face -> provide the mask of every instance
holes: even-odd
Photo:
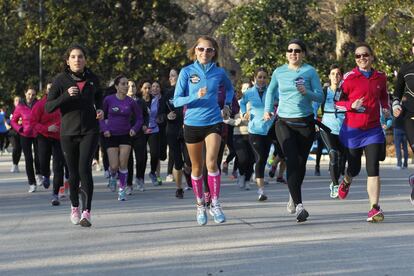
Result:
[[[289,64],[291,65],[300,66],[305,55],[300,46],[296,44],[289,44],[286,54],[287,59]]]
[[[207,64],[211,62],[216,53],[216,51],[214,48],[212,43],[208,40],[200,40],[198,44],[195,49],[195,52],[197,60],[202,64]]]
[[[70,52],[69,57],[67,60],[67,64],[70,68],[71,71],[76,72],[83,72],[84,69],[86,64],[86,59],[83,52],[79,49],[74,49]]]
[[[33,89],[28,89],[26,93],[25,94],[26,102],[31,103],[34,99],[36,95],[36,91]]]
[[[161,88],[159,83],[158,82],[154,82],[151,86],[151,94],[155,96],[160,94],[161,92]]]
[[[342,75],[339,68],[335,68],[337,69],[332,69],[330,72],[329,77],[331,84],[338,85],[340,82],[342,78]]]
[[[19,97],[15,97],[14,100],[13,104],[14,102],[14,106],[17,106],[20,102],[21,98]]]
[[[267,73],[263,71],[260,71],[256,74],[255,79],[255,83],[258,87],[262,87],[266,86],[267,82]]]
[[[117,91],[117,93],[119,93],[123,95],[126,95],[128,91],[128,82],[127,78],[123,77],[119,80],[119,81],[118,85],[115,85],[115,87]]]
[[[175,70],[171,70],[169,74],[169,78],[170,84],[171,86],[175,86],[177,81],[178,75],[177,71]]]
[[[136,95],[137,89],[136,85],[134,81],[128,81],[128,91],[127,95],[131,97],[135,95]]]
[[[151,84],[148,82],[146,82],[142,85],[141,90],[143,96],[148,96],[150,94],[151,88]]]
[[[45,92],[47,96],[52,86],[51,82],[50,84],[49,82],[46,86],[46,91]]]
[[[372,66],[374,59],[371,53],[367,47],[363,46],[362,47],[358,47],[355,51],[355,57],[356,63],[359,68],[363,70],[370,70]]]

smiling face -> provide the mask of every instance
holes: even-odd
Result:
[[[374,58],[372,55],[372,54],[368,48],[364,46],[362,46],[355,49],[355,57],[356,63],[360,70],[369,71],[371,70],[374,59]]]
[[[267,73],[263,71],[260,71],[256,74],[255,79],[255,83],[258,87],[262,88],[262,87],[266,86],[267,82]]]
[[[151,88],[151,84],[149,82],[145,82],[145,84],[144,82],[141,88],[141,90],[143,97],[148,97],[150,94]]]
[[[152,82],[151,89],[151,94],[154,96],[156,96],[160,94],[161,92],[161,88],[159,83],[158,82],[154,82],[153,84]]]
[[[305,55],[305,54],[299,45],[293,43],[288,45],[288,48],[286,52],[286,57],[288,61],[289,65],[298,66],[300,66]]]
[[[216,53],[216,50],[213,45],[211,41],[207,40],[201,39],[195,49],[195,51],[196,59],[202,64],[207,64],[211,62]]]
[[[31,103],[34,99],[36,95],[36,91],[33,89],[28,89],[25,94],[26,101],[27,103]]]
[[[339,68],[335,68],[330,71],[329,78],[332,85],[338,86],[342,78],[342,76],[341,72]]]
[[[68,59],[66,60],[68,67],[69,65],[70,70],[76,73],[80,73],[83,72],[86,64],[86,59],[84,54],[82,50],[78,49],[73,49],[70,53]]]
[[[119,81],[117,85],[115,85],[115,87],[117,91],[117,93],[124,95],[126,95],[128,91],[128,82],[127,78],[123,77],[119,80]]]

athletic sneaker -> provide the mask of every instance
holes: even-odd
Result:
[[[33,184],[29,186],[29,190],[28,191],[29,193],[33,193],[36,192],[37,186],[34,184]]]
[[[123,188],[119,188],[118,195],[118,201],[126,201],[126,188],[122,189]]]
[[[204,204],[200,205],[197,204],[197,214],[196,216],[197,222],[199,225],[203,225],[207,224],[207,217],[206,208]]]
[[[382,210],[381,210],[379,205],[374,205],[370,211],[369,210],[368,215],[367,222],[380,222],[384,220],[384,215]]]
[[[43,187],[46,189],[48,189],[50,186],[50,178],[48,177],[43,176],[42,183]]]
[[[51,202],[52,206],[56,206],[60,205],[58,194],[54,194],[53,193]]]
[[[266,201],[268,199],[266,195],[264,194],[264,190],[260,188],[259,187],[257,194],[258,192],[258,201]]]
[[[137,190],[143,192],[145,191],[144,184],[144,180],[141,178],[136,178],[135,181],[136,187],[137,185]]]
[[[157,185],[161,186],[162,184],[162,178],[161,177],[157,177]]]
[[[104,178],[108,178],[106,179],[110,178],[110,174],[108,170],[105,170],[104,174]]]
[[[278,183],[287,184],[287,181],[282,177],[277,177],[276,182]]]
[[[245,190],[251,190],[251,188],[250,181],[245,181]]]
[[[349,192],[350,187],[351,183],[346,183],[344,178],[339,186],[338,191],[338,198],[343,200],[344,199],[346,198]]]
[[[333,198],[338,198],[338,193],[339,185],[334,185],[333,181],[332,183],[331,181],[330,188],[330,197]]]
[[[320,171],[320,167],[319,166],[315,166],[315,170],[314,175],[316,176],[320,176],[321,175]]]
[[[297,221],[298,223],[306,221],[309,216],[309,213],[304,208],[302,203],[299,203],[296,207],[296,215]]]
[[[245,175],[240,175],[237,180],[238,185],[240,189],[245,189],[246,186]]]
[[[11,170],[9,171],[12,173],[19,173],[20,172],[19,169],[18,165],[14,165],[13,163]]]
[[[35,177],[37,187],[38,186],[44,185],[43,184],[43,176],[39,174],[38,173]]]
[[[125,189],[126,189],[126,194],[128,195],[132,195],[133,188],[132,184],[131,186],[127,185]]]
[[[65,193],[65,189],[64,186],[61,186],[59,189],[58,198],[59,198],[61,199],[66,197]]]
[[[225,222],[226,219],[224,214],[221,208],[220,203],[216,203],[214,206],[213,204],[209,210],[210,215],[212,216],[216,224],[217,223],[221,223]]]
[[[276,168],[276,166],[271,166],[271,169],[269,171],[269,177],[272,178],[275,176]]]
[[[177,198],[182,199],[183,199],[184,192],[183,189],[177,189],[175,195]]]
[[[165,181],[168,182],[174,182],[174,178],[172,174],[168,174],[166,177]]]
[[[156,186],[158,185],[157,176],[156,177],[155,173],[151,173],[150,171],[149,176],[149,177],[153,185]]]
[[[238,172],[237,171],[233,171],[230,177],[233,181],[234,180],[238,178]]]
[[[113,192],[115,192],[116,191],[117,181],[116,177],[111,176],[109,179],[108,184],[109,189]]]
[[[296,207],[294,202],[293,199],[289,193],[289,200],[287,204],[287,212],[290,214],[294,214],[296,211]]]
[[[80,221],[80,216],[81,218],[79,207],[75,207],[71,206],[71,212],[70,219],[73,224],[78,225]]]
[[[225,160],[222,164],[222,174],[223,174],[227,175],[228,173],[228,164]]]
[[[79,224],[83,227],[90,227],[92,225],[91,222],[91,216],[89,211],[87,210],[86,210],[82,212],[81,218]]]

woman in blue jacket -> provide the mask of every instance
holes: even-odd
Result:
[[[220,191],[220,172],[217,163],[217,159],[221,141],[221,132],[223,117],[227,118],[230,114],[230,107],[234,93],[232,85],[223,68],[217,67],[216,63],[218,56],[218,44],[213,38],[206,36],[201,36],[191,48],[188,52],[190,59],[194,60],[194,63],[187,66],[182,69],[179,75],[172,104],[176,107],[185,106],[184,129],[184,137],[192,165],[192,173],[191,175],[193,190],[197,200],[197,221],[199,225],[205,225],[207,222],[207,217],[203,192],[202,174],[203,162],[202,156],[204,142],[206,146],[206,164],[208,172],[208,184],[212,200],[210,212],[213,216],[215,222],[220,223],[224,222],[225,218],[218,200]],[[218,92],[220,84],[224,84],[226,95],[225,106],[221,111],[218,102]]]

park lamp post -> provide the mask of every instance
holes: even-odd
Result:
[[[38,56],[39,62],[38,66],[39,82],[39,92],[40,94],[43,89],[43,71],[42,62],[43,58],[42,47],[42,42],[40,38],[39,42],[38,51]],[[43,31],[44,15],[45,11],[43,5],[43,0],[38,0],[38,9],[36,12],[39,18],[40,33],[41,32]],[[31,12],[31,11],[27,9],[26,0],[22,0],[22,1],[19,8],[17,12],[19,17],[19,18],[23,19],[27,16],[27,12]]]

